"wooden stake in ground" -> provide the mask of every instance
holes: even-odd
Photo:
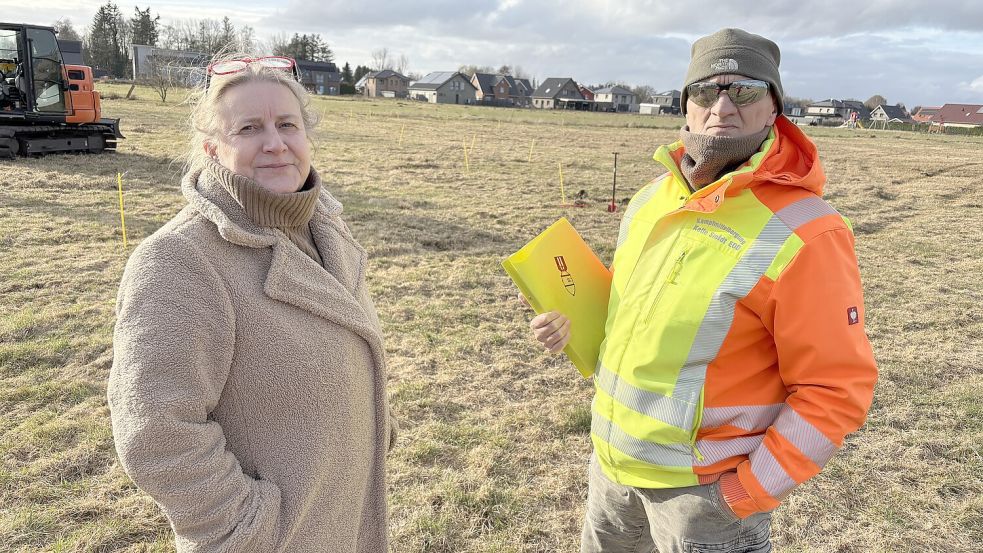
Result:
[[[472,137],[471,146],[470,144],[469,152],[473,152],[474,144],[475,146],[476,133],[474,133]]]
[[[125,222],[124,206],[122,184],[122,174],[118,172],[117,175],[118,192],[121,223],[124,249],[128,248]]]
[[[613,176],[612,195],[611,202],[608,207],[608,212],[612,213],[617,211],[616,194],[617,165],[618,152],[614,152],[614,169]]]
[[[405,128],[405,124],[404,123],[401,127],[400,135],[399,136],[398,145],[402,146],[401,145]]]
[[[560,189],[561,193],[561,205],[565,206],[567,204],[565,196],[564,183],[563,179],[562,166],[560,162],[557,162],[558,168]]]

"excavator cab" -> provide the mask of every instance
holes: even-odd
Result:
[[[116,139],[122,138],[117,119],[102,119],[100,97],[93,87],[91,68],[85,66],[65,65],[53,28],[20,24],[0,23],[0,157],[11,157],[16,154],[39,155],[54,152],[86,151],[95,153],[115,149]]]

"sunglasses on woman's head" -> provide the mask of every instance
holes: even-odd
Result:
[[[266,68],[284,70],[292,70],[295,65],[295,61],[291,58],[279,56],[268,56],[257,58],[245,58],[215,62],[208,65],[207,70],[208,75],[227,75],[237,73],[244,70],[252,63],[257,63]]]
[[[735,106],[742,107],[752,104],[767,96],[770,88],[769,83],[759,80],[748,79],[735,81],[728,84],[721,84],[710,81],[702,81],[686,86],[688,98],[700,107],[708,108],[714,105],[717,101],[721,92],[725,92]]]

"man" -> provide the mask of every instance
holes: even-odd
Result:
[[[819,472],[848,434],[862,425],[872,399],[877,367],[863,327],[864,311],[860,279],[850,224],[820,197],[825,179],[814,144],[781,114],[782,98],[778,47],[768,39],[736,29],[725,29],[696,41],[681,98],[686,121],[679,141],[659,148],[654,156],[669,172],[642,188],[633,198],[621,224],[604,340],[594,378],[591,437],[594,445],[582,546],[583,552],[770,551],[770,513],[798,485]],[[531,320],[534,335],[553,353],[562,350],[570,336],[569,320],[551,311]]]

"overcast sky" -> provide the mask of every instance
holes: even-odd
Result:
[[[622,81],[631,85],[648,84],[661,91],[682,86],[692,40],[723,27],[738,27],[773,39],[782,49],[781,67],[786,95],[818,100],[832,98],[865,100],[876,93],[907,106],[953,103],[983,103],[983,0],[827,0],[820,2],[777,0],[678,0],[670,2],[638,0],[320,0],[257,1],[253,0],[165,0],[148,4],[164,20],[230,17],[236,25],[252,25],[261,40],[276,32],[319,33],[331,45],[338,63],[369,64],[372,49],[387,47],[394,55],[406,54],[411,72],[453,70],[462,65],[517,65],[539,80],[549,77],[571,77],[583,84]],[[66,16],[82,32],[103,0],[32,0],[26,8],[24,0],[0,0],[4,20],[49,24]],[[117,2],[126,17],[132,16],[134,4]]]

